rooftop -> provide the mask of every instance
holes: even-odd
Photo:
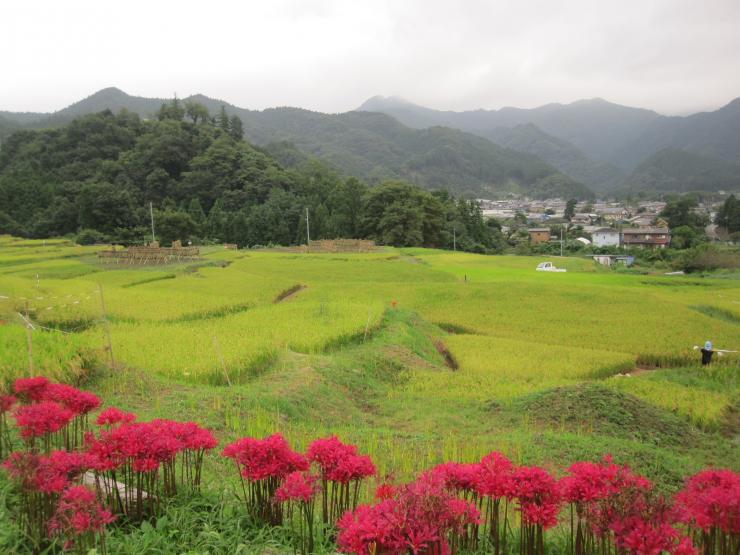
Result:
[[[642,228],[632,228],[623,230],[623,234],[627,235],[634,234],[669,234],[670,230],[667,228],[655,228],[646,227]]]

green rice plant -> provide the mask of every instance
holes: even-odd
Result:
[[[8,390],[12,381],[20,377],[27,377],[31,375],[44,375],[51,378],[69,383],[77,383],[100,363],[102,342],[97,343],[90,341],[90,337],[56,331],[37,330],[31,331],[31,353],[29,362],[28,330],[19,324],[0,325],[0,390]]]
[[[215,319],[193,320],[174,323],[117,323],[111,326],[114,349],[118,356],[130,366],[155,371],[181,380],[220,384],[242,381],[253,377],[275,358],[277,351],[288,350],[303,353],[318,353],[330,346],[350,341],[363,332],[368,323],[368,306],[340,302],[328,303],[302,302],[263,306]],[[382,310],[376,305],[369,321],[371,326],[377,325]]]

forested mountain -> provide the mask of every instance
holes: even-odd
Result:
[[[372,188],[353,177],[343,177],[324,163],[307,157],[297,160],[297,169],[285,169],[272,156],[244,141],[241,120],[221,113],[213,117],[202,104],[174,101],[163,105],[148,121],[125,109],[114,115],[110,110],[82,116],[59,128],[17,131],[0,146],[0,232],[35,237],[75,234],[83,242],[112,240],[125,243],[141,243],[149,238],[149,202],[154,204],[158,238],[167,244],[173,239],[230,242],[245,246],[274,243],[286,245],[305,242],[305,209],[310,213],[312,238],[370,238],[385,244],[451,247],[453,228],[456,234],[458,248],[483,252],[500,249],[502,238],[498,227],[485,223],[477,202],[450,197],[446,192],[430,193],[405,182],[385,182]]]
[[[646,158],[645,153],[653,153],[666,148],[678,149],[735,163],[740,163],[740,97],[716,111],[699,113],[684,117],[661,117],[655,120],[636,141],[626,144],[620,154],[628,163],[636,163]]]
[[[627,192],[636,192],[648,189],[659,191],[681,192],[726,190],[731,191],[740,190],[740,165],[678,149],[663,149],[642,162],[625,181],[622,187]]]
[[[597,162],[591,159],[569,142],[546,133],[533,124],[529,123],[510,127],[498,127],[485,132],[488,138],[498,144],[519,151],[533,154],[557,168],[565,174],[573,177],[596,191],[605,191],[612,190],[620,183],[624,176],[620,170],[611,164]]]
[[[7,119],[0,115],[0,145],[2,145],[2,142],[14,132],[20,128],[21,128],[21,125],[14,121]]]
[[[407,125],[420,128],[436,125],[445,125],[480,135],[506,146],[532,153],[595,189],[610,191],[626,186],[617,179],[620,171],[629,174],[642,162],[663,149],[676,149],[729,162],[733,164],[740,163],[740,98],[718,110],[684,117],[666,117],[652,111],[621,106],[600,99],[584,100],[565,105],[551,104],[532,109],[505,108],[498,110],[478,110],[459,112],[431,110],[397,98],[374,97],[363,104],[358,110],[382,112],[391,115]],[[679,179],[685,183],[705,181],[704,163],[693,166],[694,157],[687,157],[680,166],[685,173]],[[662,182],[653,187],[649,179],[639,180],[639,185],[647,190],[659,189],[667,182]],[[715,190],[723,187],[719,184],[705,186]],[[637,182],[630,176],[629,184],[634,187]]]
[[[622,106],[599,99],[580,100],[569,104],[549,104],[533,109],[507,107],[499,110],[476,110],[459,112],[434,110],[418,106],[398,98],[374,97],[365,102],[357,110],[382,112],[393,116],[405,123],[417,127],[426,127],[432,125],[445,125],[488,137],[493,129],[504,127],[514,127],[520,125],[533,124],[546,133],[571,143],[589,158],[623,167],[622,161],[617,154],[626,144],[638,138],[649,126],[652,121],[662,116],[652,111]]]
[[[505,191],[523,192],[537,196],[592,197],[593,193],[580,183],[533,155],[502,147],[480,137],[456,130],[439,127],[421,130],[409,128],[387,115],[352,112],[341,114],[326,114],[295,108],[278,108],[261,111],[247,110],[200,95],[183,99],[183,105],[194,102],[204,105],[212,114],[218,114],[223,107],[227,116],[237,115],[243,123],[245,136],[256,145],[292,143],[301,153],[322,159],[344,173],[358,177],[371,183],[377,183],[385,179],[402,179],[428,189],[445,188],[457,194],[463,193],[472,196],[488,196]],[[24,124],[30,127],[52,127],[62,125],[81,114],[111,109],[114,113],[123,108],[145,117],[152,117],[164,101],[130,96],[114,88],[101,91],[67,108]]]

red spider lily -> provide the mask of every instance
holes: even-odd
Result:
[[[559,484],[563,499],[571,504],[570,543],[571,549],[580,555],[588,551],[587,545],[592,545],[597,542],[604,546],[611,540],[612,524],[625,515],[626,507],[631,506],[635,509],[646,510],[648,503],[647,493],[651,490],[652,484],[642,476],[633,473],[628,467],[615,464],[610,456],[606,456],[600,463],[586,462],[577,462],[568,469],[569,475],[562,479]]]
[[[678,493],[676,497],[676,508],[680,521],[708,532],[714,528],[726,534],[740,534],[740,475],[728,469],[709,469],[698,473],[688,480],[685,489]]]
[[[375,495],[375,499],[380,501],[390,499],[396,495],[397,491],[396,487],[391,484],[387,483],[382,483],[376,488]]]
[[[101,487],[109,505],[136,519],[141,518],[148,512],[157,512],[156,496],[167,497],[176,495],[179,485],[194,491],[200,487],[202,466],[205,452],[215,447],[218,443],[210,432],[193,423],[184,423],[167,420],[155,420],[150,422],[125,423],[102,430],[97,438],[91,434],[86,436],[86,447],[91,459],[91,466],[97,475],[102,475]],[[120,422],[131,419],[132,415],[115,409],[99,418],[100,422]],[[122,496],[113,485],[123,474],[129,483]],[[138,495],[139,490],[145,491],[147,495]]]
[[[536,466],[528,467],[524,466],[514,470],[511,477],[512,485],[510,496],[516,497],[523,522],[527,524],[540,525],[545,529],[549,528],[557,524],[557,515],[560,509],[561,499],[556,480],[545,470]]]
[[[46,494],[59,493],[65,489],[71,481],[88,469],[90,460],[88,455],[84,453],[62,451],[54,451],[48,456],[43,456],[30,452],[13,452],[10,456],[2,465],[10,477],[19,484],[22,490],[29,491],[35,491]]]
[[[22,490],[31,490],[35,488],[35,482],[36,470],[39,464],[40,456],[34,452],[24,451],[14,451],[1,465],[11,478],[19,484]]]
[[[262,440],[246,437],[230,444],[223,450],[223,455],[234,460],[240,468],[241,475],[251,481],[257,481],[269,478],[275,478],[284,479],[287,474],[300,470],[308,470],[309,463],[303,456],[291,450],[289,445],[281,434],[275,434]]]
[[[90,467],[90,459],[88,455],[84,453],[61,451],[53,451],[50,456],[40,458],[38,467],[36,471],[35,486],[38,490],[44,493],[60,493],[73,480],[79,476]]]
[[[620,474],[626,469],[608,461],[601,463],[596,463],[584,461],[573,464],[567,471],[571,474],[560,481],[561,490],[564,500],[571,503],[586,503],[607,498],[611,495],[618,493],[622,487],[623,480],[620,479]]]
[[[333,523],[345,512],[356,508],[359,496],[359,485],[362,480],[376,473],[376,469],[370,457],[358,454],[356,445],[342,443],[335,435],[330,437],[317,439],[310,445],[307,454],[309,460],[316,463],[319,467],[323,484],[322,493],[322,521],[326,524]]]
[[[287,475],[284,482],[278,489],[275,496],[278,502],[300,501],[307,502],[311,501],[320,490],[318,483],[318,477],[307,472],[297,471]]]
[[[500,453],[496,452],[492,452],[484,457],[478,467],[478,471],[475,481],[475,486],[478,493],[483,496],[499,499],[508,496],[512,488],[512,474],[513,466],[509,459]]]
[[[300,549],[303,554],[313,553],[314,545],[314,499],[320,488],[318,483],[319,477],[306,472],[297,471],[287,475],[282,485],[276,490],[275,498],[278,503],[298,503],[300,514]]]
[[[14,391],[22,401],[27,403],[30,402],[43,400],[46,389],[50,382],[46,377],[33,377],[31,378],[20,378],[15,381],[13,387]]]
[[[471,464],[452,462],[448,462],[435,467],[430,471],[437,474],[443,479],[446,487],[457,492],[471,492],[475,490],[479,474],[481,470],[479,464]]]
[[[310,445],[307,451],[307,457],[310,461],[318,464],[323,478],[330,479],[329,477],[345,458],[353,456],[357,454],[357,450],[355,446],[342,443],[337,436],[332,436],[325,438],[320,438],[313,441]]]
[[[633,555],[660,555],[665,552],[675,555],[681,554],[690,555],[697,553],[690,539],[682,536],[676,529],[666,522],[651,522],[638,516],[632,516],[611,524],[615,535],[615,543],[618,548],[626,551]]]
[[[479,520],[479,512],[471,503],[453,496],[438,473],[430,472],[420,476],[417,481],[399,488],[396,497],[382,501],[374,506],[360,506],[353,512],[346,512],[338,523],[340,531],[338,542],[344,552],[364,555],[368,553],[449,553],[448,536]]]
[[[52,401],[42,401],[29,405],[21,406],[16,409],[14,415],[22,437],[26,439],[45,436],[59,431],[69,424],[75,415],[72,411],[57,403]]]
[[[95,395],[89,392],[83,391],[66,384],[58,383],[49,383],[44,390],[42,396],[43,400],[54,401],[64,406],[78,415],[84,415],[100,406],[100,399]]]
[[[3,414],[9,411],[17,401],[17,398],[11,395],[0,395],[0,414]]]
[[[282,435],[275,434],[264,439],[244,438],[225,446],[223,455],[234,460],[242,480],[243,501],[252,515],[256,518],[274,525],[280,525],[283,520],[283,511],[275,501],[275,494],[287,475],[296,471],[306,471],[309,467],[309,461],[301,455],[291,450],[289,445]]]
[[[375,466],[369,456],[356,455],[349,456],[340,462],[326,477],[332,481],[345,484],[355,480],[360,480],[374,475],[376,471]]]
[[[95,423],[99,426],[112,426],[118,424],[125,424],[134,422],[138,418],[135,414],[123,411],[115,407],[109,407],[100,412]]]
[[[363,555],[374,553],[381,554],[395,554],[402,553],[407,550],[408,543],[403,533],[403,520],[397,512],[397,503],[395,499],[387,499],[373,506],[365,505],[358,506],[354,512],[347,511],[337,523],[339,529],[338,544],[342,552]]]
[[[86,552],[94,547],[99,540],[102,544],[105,527],[116,519],[111,512],[105,509],[98,503],[95,493],[91,490],[83,486],[73,486],[63,492],[55,511],[48,524],[49,535],[53,537],[61,537],[66,539],[65,548],[75,546],[82,552]]]
[[[512,473],[511,482],[512,486],[509,496],[516,499],[517,509],[521,515],[520,538],[521,552],[528,555],[544,555],[544,544],[543,535],[545,530],[556,525],[561,502],[560,492],[556,481],[548,472],[537,466],[528,467],[524,466],[515,469]]]

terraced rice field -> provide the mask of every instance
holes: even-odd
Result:
[[[490,451],[492,443],[523,459],[573,456],[608,451],[623,452],[656,467],[721,463],[738,466],[736,430],[740,357],[724,356],[712,370],[701,369],[693,346],[710,339],[719,347],[740,348],[740,282],[728,279],[626,274],[602,269],[587,259],[557,259],[567,274],[535,273],[539,258],[461,254],[421,249],[389,250],[368,254],[298,254],[283,252],[205,250],[202,262],[160,267],[105,266],[98,263],[94,248],[4,237],[0,241],[0,370],[3,383],[29,372],[28,334],[21,315],[29,314],[34,372],[72,381],[97,368],[97,387],[120,396],[121,404],[156,414],[167,411],[203,419],[226,434],[283,431],[298,445],[318,430],[339,431],[380,455],[379,465],[389,471],[407,470],[456,453],[458,458]],[[596,404],[644,407],[649,421],[631,413],[615,424],[607,414],[581,419],[578,391],[586,385]],[[642,436],[640,426],[665,427],[667,422],[701,438],[679,447]],[[553,394],[565,404],[558,418],[530,403],[539,394]],[[116,365],[113,374],[99,371],[109,363],[108,331]],[[464,439],[473,433],[482,439],[473,445]],[[409,462],[408,449],[419,453]],[[145,396],[152,402],[137,406]]]

